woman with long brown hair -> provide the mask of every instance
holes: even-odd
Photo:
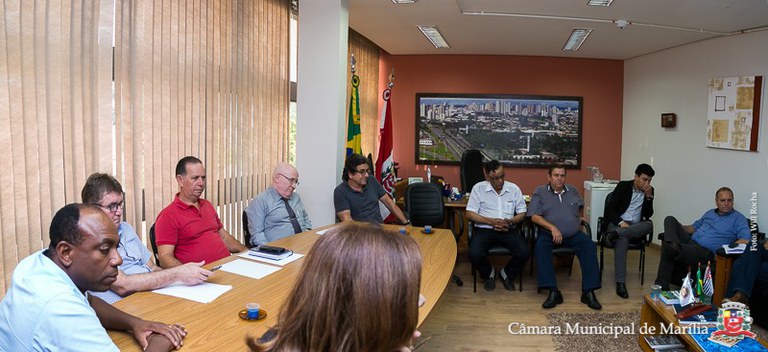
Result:
[[[277,325],[258,340],[248,339],[248,346],[255,351],[371,351],[394,352],[411,345],[411,339],[415,336],[418,319],[419,291],[421,276],[421,257],[417,243],[411,238],[384,229],[377,225],[351,222],[340,225],[329,231],[315,243],[305,259],[303,267],[292,290],[281,311]]]

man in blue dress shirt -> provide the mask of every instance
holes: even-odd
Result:
[[[660,285],[663,290],[668,290],[671,282],[677,283],[684,276],[688,266],[694,266],[698,263],[704,264],[708,261],[714,262],[714,255],[717,249],[732,242],[747,243],[752,238],[746,218],[739,212],[733,209],[733,191],[727,187],[721,187],[716,193],[715,203],[717,208],[709,210],[698,220],[691,225],[683,225],[672,216],[666,217],[664,223],[665,230],[659,267],[655,284]]]
[[[248,229],[251,235],[250,245],[256,246],[311,229],[311,222],[298,193],[294,192],[299,184],[299,173],[295,167],[286,163],[279,163],[275,168],[272,175],[272,185],[253,199],[245,210],[248,221]]]

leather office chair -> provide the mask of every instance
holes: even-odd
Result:
[[[412,225],[417,226],[423,226],[427,225],[434,226],[438,226],[443,223],[445,216],[445,212],[442,191],[436,183],[418,182],[408,186],[406,190],[404,199],[405,207],[405,211],[409,214]],[[463,286],[463,282],[458,275],[453,274],[451,280],[459,286]],[[457,243],[459,238],[451,225],[451,231]]]
[[[158,250],[156,242],[155,227],[154,223],[149,230],[149,235],[151,247],[152,248],[155,262],[159,267],[161,265],[160,264],[158,256]]]
[[[615,248],[615,244],[608,239],[608,223],[603,216],[598,218],[597,240],[600,247],[600,273],[601,281],[604,267],[604,252],[606,248],[611,249]],[[645,255],[645,248],[652,240],[652,233],[650,232],[643,236],[629,241],[628,250],[633,250],[640,251],[639,268],[638,270],[641,272],[641,287],[644,283]],[[606,210],[613,193],[613,191],[606,196],[605,203]]]
[[[251,233],[250,233],[248,224],[249,224],[247,215],[245,211],[243,211],[242,214],[242,218],[244,237],[244,245],[249,248],[252,248],[251,241]]]
[[[507,248],[500,245],[497,245],[490,248],[488,252],[487,257],[494,256],[511,256],[512,254]],[[474,233],[474,222],[469,220],[468,225],[468,242],[471,247],[472,240]],[[471,263],[471,270],[473,278],[473,292],[476,292],[477,280],[477,272],[475,267]],[[519,292],[522,292],[522,269],[518,276],[519,281],[518,284],[518,288]],[[524,235],[526,234],[524,228],[520,228]]]
[[[370,152],[366,157],[370,172],[369,175],[371,175],[375,177],[377,177],[375,171],[375,165],[373,161],[372,155]]]
[[[460,166],[460,177],[461,189],[463,193],[471,192],[472,187],[477,183],[485,180],[485,175],[483,169],[483,155],[479,150],[473,149],[465,151],[462,155]]]

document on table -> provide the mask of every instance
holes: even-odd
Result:
[[[281,269],[280,267],[271,266],[240,259],[237,259],[222,265],[221,270],[256,279],[260,279]]]
[[[285,258],[277,260],[258,256],[250,254],[251,251],[247,251],[242,253],[238,254],[239,257],[262,262],[275,265],[281,266],[281,267],[285,265],[301,258],[305,255],[296,253],[295,252],[291,255]]]
[[[195,301],[202,303],[210,303],[218,297],[232,288],[232,285],[222,285],[210,283],[204,283],[192,286],[187,286],[180,283],[176,283],[153,291],[151,292],[172,296]]]

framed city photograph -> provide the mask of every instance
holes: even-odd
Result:
[[[582,129],[583,121],[583,97],[517,95],[496,95],[429,93],[416,93],[416,164],[459,164],[464,150],[479,149],[487,160],[494,159],[509,167],[534,168],[546,168],[553,164],[561,164],[570,169],[579,169],[581,164]]]

